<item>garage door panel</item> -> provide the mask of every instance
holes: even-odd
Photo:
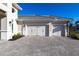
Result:
[[[65,27],[62,25],[55,25],[54,24],[53,29],[52,35],[61,36],[65,36]]]
[[[38,35],[43,36],[45,36],[45,26],[40,27],[42,26],[40,26],[38,29]]]
[[[36,33],[36,27],[35,29],[32,25],[32,27],[28,27],[28,35],[35,35]]]
[[[31,35],[29,36],[34,35],[45,36],[45,26],[28,26],[28,35]]]

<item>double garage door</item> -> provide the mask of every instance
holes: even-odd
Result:
[[[28,35],[30,36],[34,35],[45,36],[45,26],[28,26]]]

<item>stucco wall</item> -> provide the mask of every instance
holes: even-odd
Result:
[[[1,40],[6,40],[7,36],[7,24],[6,26],[7,22],[7,18],[6,17],[2,19],[1,20],[1,31],[0,29],[1,36]]]
[[[19,33],[26,36],[28,35],[28,27],[25,23],[25,25],[18,25],[18,33]]]
[[[12,38],[12,32],[11,25],[10,21],[12,21],[12,16],[13,18],[12,13],[12,5],[13,4],[9,3],[7,5],[8,10],[7,11],[7,40]]]
[[[22,33],[23,29],[22,31],[22,25],[18,25],[18,31],[21,35]]]
[[[13,6],[12,8],[12,3],[8,3],[7,5],[8,9],[7,14],[7,31],[8,29],[7,36],[8,34],[7,39],[11,39],[13,35],[18,33],[18,26],[16,20],[18,17],[18,13],[17,8],[16,10]],[[12,13],[12,9],[13,7],[15,11],[13,12],[15,13]],[[13,33],[12,31],[12,23],[13,25]],[[11,23],[11,24],[9,23],[10,21]]]
[[[8,7],[7,9],[7,6],[3,5],[5,4],[0,3],[0,9],[5,10],[3,11],[7,11]]]
[[[16,10],[12,5],[12,3],[7,3],[7,5],[5,5],[1,3],[0,5],[0,9],[4,10],[5,12],[6,10],[6,20],[5,18],[1,19],[1,30],[0,31],[2,31],[1,34],[1,39],[8,40],[12,38],[12,35],[16,34],[18,31],[18,26],[16,20],[18,17],[17,12],[18,14],[17,8]],[[14,14],[13,12],[12,14],[12,8],[14,8],[15,10]],[[12,31],[12,22],[13,24],[13,34]],[[4,38],[4,36],[5,36],[5,37]]]
[[[3,18],[1,18],[0,21],[0,40],[7,40],[7,17]],[[9,11],[8,10],[7,6],[6,6],[2,3],[0,3],[0,9],[6,12]],[[6,14],[7,14],[8,13],[6,13]]]
[[[15,11],[16,12],[12,13],[13,18],[12,16],[13,24],[13,31],[12,35],[19,33],[18,32],[18,25],[16,20],[18,17],[18,13],[17,9],[16,9],[13,7]]]
[[[66,29],[64,24],[57,24],[47,23],[46,25],[44,24],[40,26],[44,26],[45,26],[45,36],[51,36],[55,35],[56,36],[67,36],[67,29]],[[29,22],[29,25],[27,25],[27,22],[24,27],[23,24],[18,25],[18,29],[19,33],[20,33],[27,36],[29,34],[28,31],[28,26],[32,26],[36,26],[37,27],[38,25],[39,27],[41,23],[40,24],[36,23],[37,24],[33,23],[30,24]],[[42,30],[39,30],[39,34],[40,32]]]

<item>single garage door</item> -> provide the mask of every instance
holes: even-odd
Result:
[[[54,25],[53,28],[53,33],[51,34],[58,36],[65,36],[65,26],[61,25]]]
[[[28,26],[28,34],[29,36],[34,35],[45,36],[45,26]]]

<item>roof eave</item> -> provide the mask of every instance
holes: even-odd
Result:
[[[6,12],[0,9],[0,18],[6,17]]]
[[[18,4],[14,3],[11,5],[16,8],[18,10],[22,10],[22,9]]]

